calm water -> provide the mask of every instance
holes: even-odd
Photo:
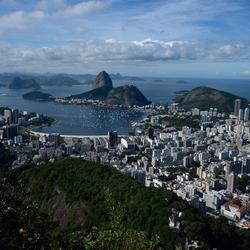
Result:
[[[29,91],[16,91],[5,88],[0,88],[0,106],[6,106],[18,108],[22,110],[31,111],[44,114],[55,118],[58,121],[50,127],[43,128],[43,132],[57,132],[63,134],[85,135],[106,134],[110,130],[116,130],[121,134],[128,133],[131,129],[131,122],[138,121],[145,115],[141,113],[134,113],[125,109],[105,108],[93,106],[64,105],[46,102],[39,102],[23,100],[21,95]],[[159,81],[154,81],[157,79],[147,79],[146,81],[138,82],[131,82],[140,89],[149,100],[158,103],[167,103],[175,96],[173,92],[181,90],[189,90],[197,86],[208,86],[227,91],[240,96],[250,99],[250,80],[220,80],[184,79],[186,83],[178,83],[176,79],[162,79],[158,78]],[[86,91],[91,87],[89,86],[55,87],[49,87],[45,86],[41,91],[49,93],[57,97],[64,97],[73,94],[81,93]],[[114,82],[114,86],[124,85],[129,82],[121,81]]]

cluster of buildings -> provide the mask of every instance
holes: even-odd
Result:
[[[1,141],[8,144],[16,154],[17,158],[13,163],[13,167],[18,167],[29,161],[39,165],[47,161],[52,161],[66,157],[75,157],[93,161],[112,166],[122,172],[132,177],[143,185],[164,188],[171,190],[194,207],[205,213],[215,216],[223,216],[243,228],[250,228],[250,187],[249,183],[250,171],[250,131],[249,108],[241,109],[241,100],[235,100],[234,114],[229,116],[224,113],[220,113],[215,107],[204,111],[197,108],[187,111],[180,108],[177,103],[169,106],[155,105],[150,105],[150,116],[139,122],[134,124],[134,135],[121,136],[115,131],[111,131],[105,136],[69,136],[57,134],[50,134],[31,132],[24,141],[22,137],[16,130],[10,136],[0,136]],[[13,121],[19,121],[19,116],[13,118],[17,112],[12,110],[10,114],[7,110],[2,118],[5,122],[0,131],[11,125]],[[164,122],[164,117],[179,119],[183,122],[182,129],[178,130],[170,124]],[[201,127],[197,129],[185,126],[185,120],[198,119]],[[174,212],[170,222],[173,227],[178,227],[175,221],[180,212]]]

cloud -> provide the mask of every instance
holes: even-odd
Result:
[[[239,36],[245,37],[248,32],[249,22],[249,6],[244,1],[222,0],[205,0],[207,1],[199,0],[169,0],[156,4],[150,4],[143,9],[131,16],[128,16],[128,21],[123,25],[128,29],[137,29],[138,27],[145,32],[150,30],[152,34],[162,38],[166,36],[171,39],[186,39],[194,41],[211,39],[218,40],[223,36],[233,37],[236,33]],[[245,24],[243,26],[239,25],[239,21]]]
[[[3,31],[7,29],[14,29],[21,30],[27,27],[35,21],[40,21],[45,18],[45,16],[44,12],[40,11],[27,12],[21,11],[16,11],[11,13],[0,17],[0,31]]]
[[[72,17],[83,16],[85,15],[104,8],[107,6],[107,2],[103,1],[92,0],[88,1],[82,1],[75,4],[71,4],[66,0],[41,0],[35,7],[39,10],[45,10],[49,13],[51,17]]]
[[[85,15],[93,11],[99,10],[104,8],[107,5],[103,2],[99,1],[89,1],[85,2],[81,2],[72,6],[68,6],[67,8],[60,12],[59,13],[63,15],[71,17],[76,16],[80,16]]]
[[[24,30],[36,25],[37,21],[41,21],[46,19],[55,18],[52,20],[58,20],[63,23],[62,18],[67,18],[65,17],[71,18],[79,16],[84,16],[98,10],[105,8],[108,5],[102,1],[88,1],[80,2],[74,5],[70,4],[65,0],[42,0],[35,6],[33,11],[26,11],[22,10],[14,11],[4,15],[0,16],[0,33],[7,31],[10,29],[17,30]]]
[[[32,48],[20,48],[1,46],[0,49],[0,64],[7,65],[26,65],[34,63],[39,63],[44,66],[49,64],[68,65],[72,63],[77,64],[92,62],[113,62],[117,63],[122,62],[153,62],[158,61],[162,63],[166,62],[181,62],[186,63],[190,62],[227,61],[239,61],[250,60],[250,44],[226,44],[222,45],[210,44],[199,44],[182,41],[172,41],[168,42],[164,41],[148,39],[139,41],[123,42],[110,39],[102,42],[98,41],[90,41],[80,42],[48,47]]]

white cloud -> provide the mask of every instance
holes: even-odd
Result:
[[[242,44],[208,45],[177,41],[169,42],[148,39],[140,41],[123,42],[110,39],[102,42],[90,41],[75,43],[71,43],[58,46],[34,48],[17,48],[9,46],[7,47],[0,47],[0,65],[6,65],[31,64],[34,62],[40,63],[43,65],[57,63],[61,65],[65,65],[73,63],[104,62],[120,62],[131,61],[150,62],[154,61],[167,62],[180,62],[201,61],[205,62],[210,61],[235,61],[250,60],[250,44]]]
[[[70,5],[66,0],[41,0],[35,7],[34,11],[26,11],[20,10],[16,11],[0,16],[0,33],[7,31],[10,29],[17,30],[24,30],[36,25],[37,21],[41,21],[45,19],[52,18],[57,18],[53,20],[59,19],[61,22],[63,18],[67,17],[71,18],[79,16],[83,16],[104,8],[108,5],[102,1],[86,1],[78,3],[74,5]]]
[[[95,11],[105,8],[107,6],[107,2],[103,1],[92,0],[88,1],[82,1],[78,3],[74,4],[70,4],[65,0],[41,0],[35,7],[39,10],[45,10],[49,13],[51,17],[56,16],[56,17],[60,16],[69,17],[83,16],[92,12]]]
[[[107,5],[102,1],[89,1],[85,2],[81,2],[72,6],[69,6],[60,13],[63,15],[65,15],[70,17],[75,16],[80,16],[85,15],[93,11],[99,10],[104,8]]]
[[[45,18],[45,16],[44,12],[40,11],[28,12],[29,13],[22,11],[16,11],[11,13],[0,17],[0,31],[3,31],[7,29],[14,29],[21,30],[25,28],[31,24],[35,21],[39,21]]]

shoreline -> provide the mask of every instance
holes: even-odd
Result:
[[[48,136],[52,134],[58,134],[61,136],[59,137],[66,138],[75,138],[79,139],[88,138],[92,139],[97,138],[108,138],[108,135],[66,135],[58,133],[54,132],[56,133],[49,133],[39,132],[31,130],[29,132],[35,136]],[[129,135],[120,135],[118,136],[123,137],[127,136]]]

